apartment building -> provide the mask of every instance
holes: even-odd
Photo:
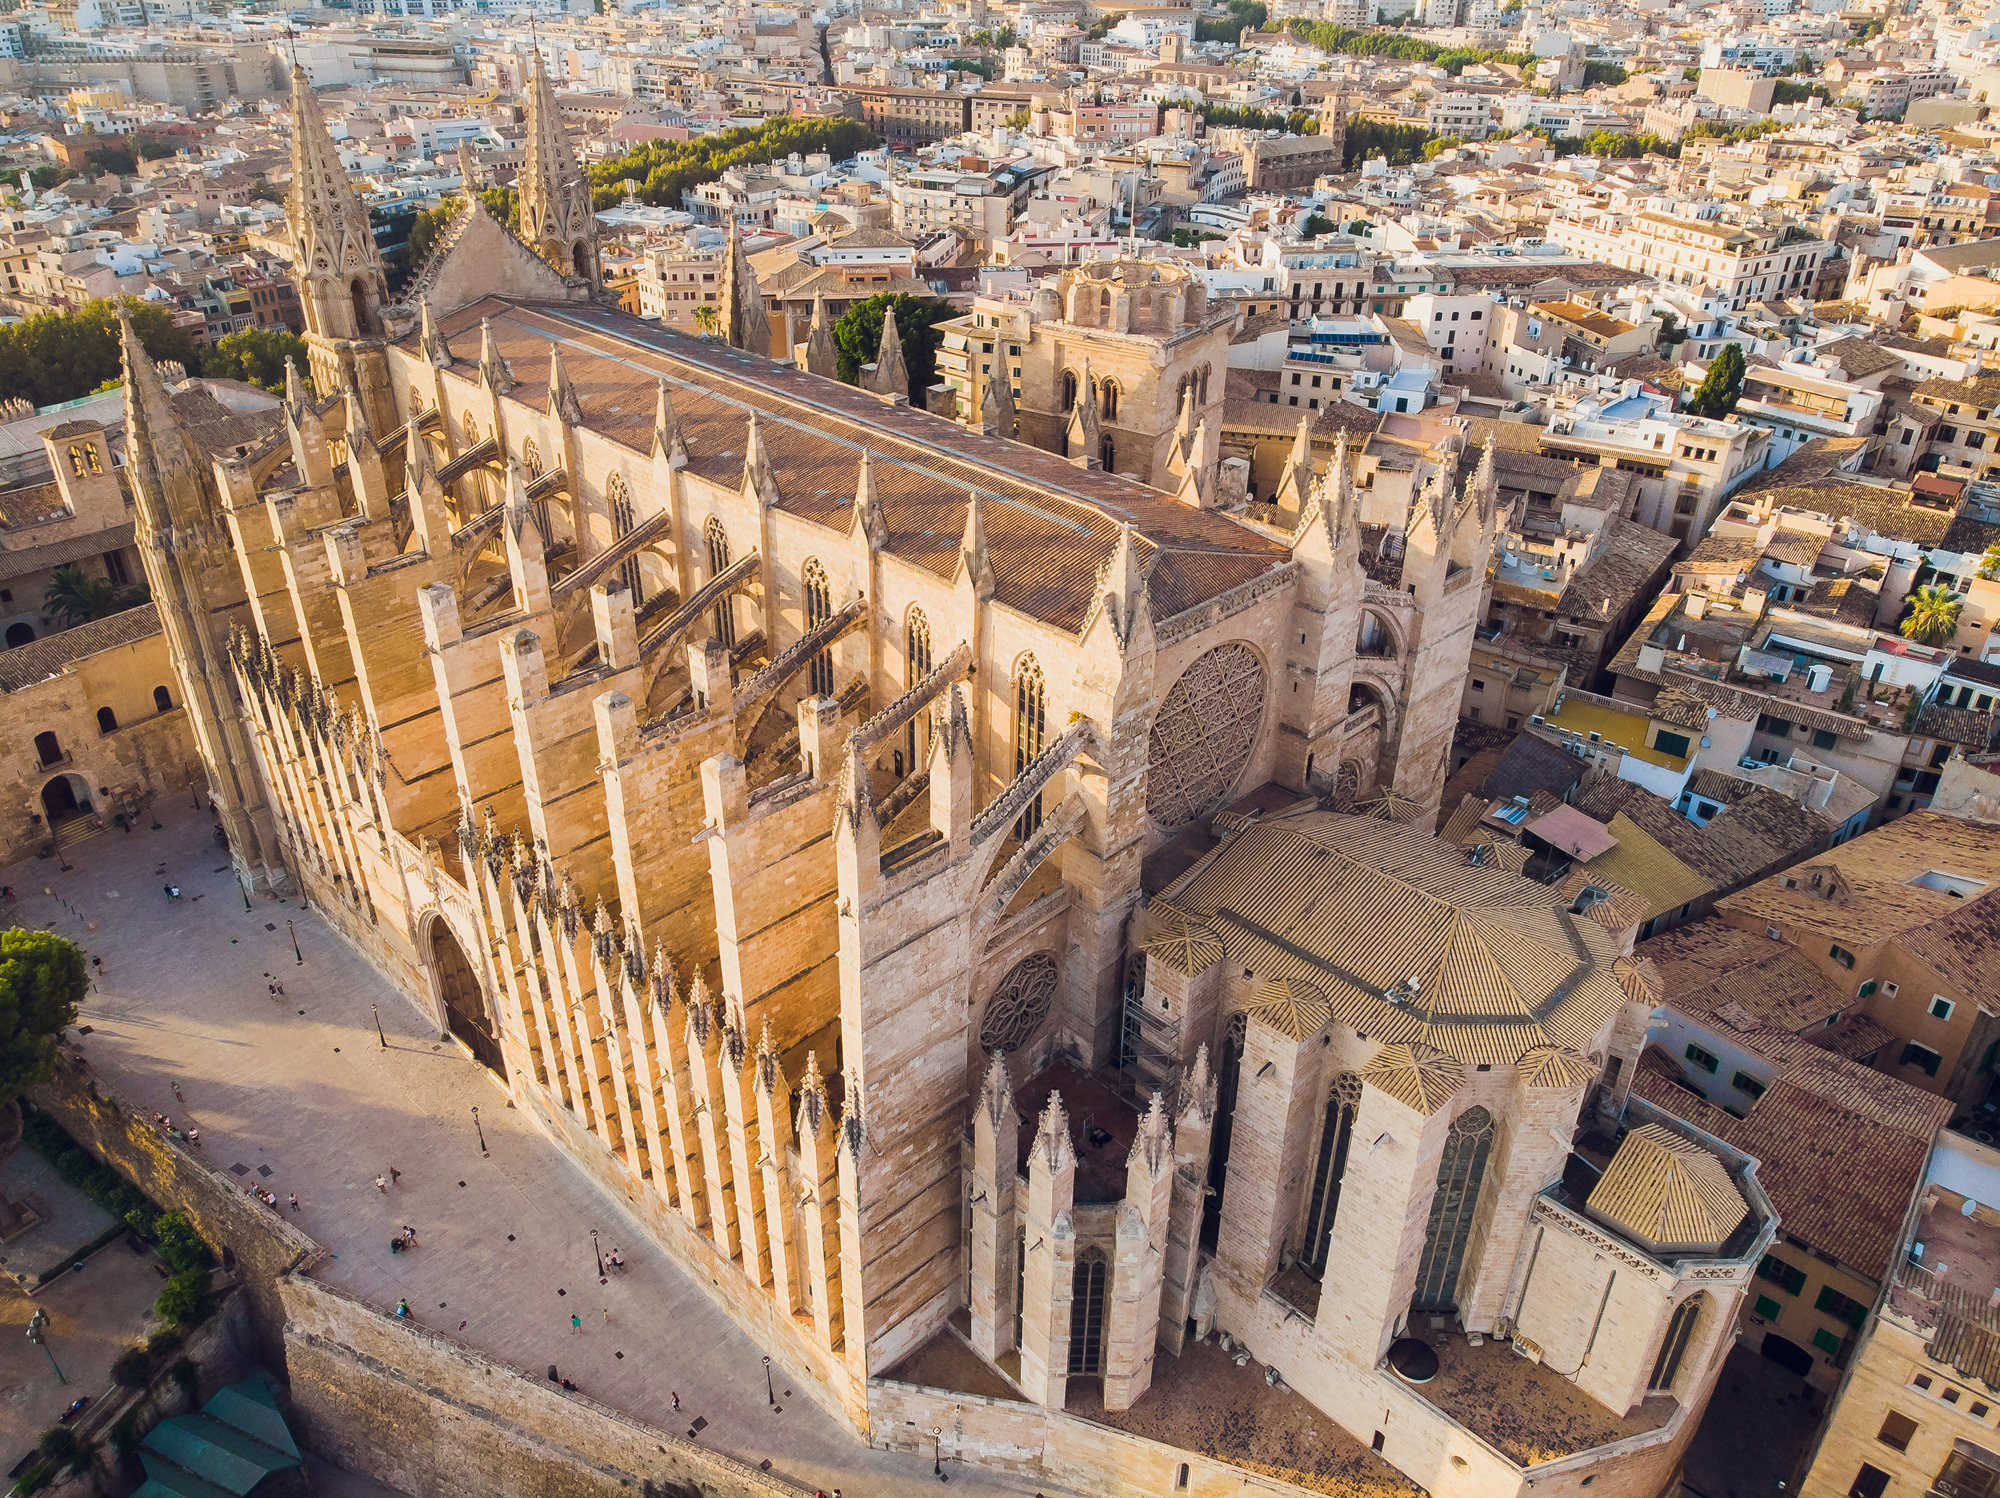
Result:
[[[1757,228],[1718,222],[1685,219],[1651,211],[1627,215],[1594,207],[1566,210],[1550,221],[1546,237],[1570,250],[1680,286],[1713,288],[1726,297],[1732,310],[1741,310],[1759,298],[1809,294],[1830,245],[1792,222]]]
[[[972,128],[972,96],[961,92],[919,88],[879,86],[859,86],[844,90],[859,106],[861,119],[892,148],[912,146],[952,138]]]

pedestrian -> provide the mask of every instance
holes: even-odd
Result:
[[[297,1193],[294,1191],[289,1194],[289,1203],[295,1214],[300,1211],[300,1203]]]
[[[681,1400],[676,1390],[671,1393],[671,1406],[674,1411],[678,1412],[681,1408]]]
[[[178,1103],[185,1106],[185,1099],[179,1084],[176,1082],[172,1084],[172,1090]]]
[[[608,1306],[603,1308],[603,1317],[604,1321],[608,1326],[609,1318],[609,1311]]]
[[[375,1183],[380,1193],[386,1195],[388,1188],[388,1184],[385,1177],[378,1175],[375,1179]]]
[[[201,1147],[200,1130],[191,1124],[186,1131],[186,1138],[189,1143],[197,1148]]]
[[[580,1333],[582,1325],[580,1315],[573,1313],[571,1317],[573,1335]]]
[[[408,1318],[411,1314],[409,1306],[406,1298],[399,1298],[394,1314],[400,1318]]]
[[[410,1248],[418,1247],[418,1241],[415,1229],[408,1225],[404,1225],[403,1232],[406,1243]]]
[[[400,1184],[400,1170],[392,1165],[389,1171],[389,1177],[392,1184]]]

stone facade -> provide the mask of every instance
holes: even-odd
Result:
[[[1716,1338],[1754,1257],[1650,1258],[1564,1205],[1567,1139],[1611,1054],[1631,1065],[1651,995],[1624,961],[1632,938],[1428,837],[1498,515],[1493,465],[1454,440],[1363,557],[1364,504],[1344,441],[1321,473],[1308,447],[1280,486],[1287,529],[1214,512],[1200,479],[1226,335],[1189,286],[1123,266],[1067,275],[1050,336],[1132,357],[1114,413],[1080,395],[1066,410],[1030,380],[1019,413],[1043,443],[1008,443],[753,353],[747,334],[694,342],[570,296],[445,295],[477,276],[451,245],[410,322],[315,346],[353,364],[344,396],[287,391],[283,433],[207,464],[157,420],[158,376],[126,339],[141,536],[183,680],[202,688],[196,727],[242,878],[298,889],[509,1087],[518,1105],[636,1210],[795,1376],[872,1440],[881,1378],[967,1315],[972,1345],[1035,1406],[1057,1413],[1088,1378],[1111,1414],[1138,1408],[1193,1324],[1227,1329],[1363,1440],[1387,1405],[1421,1404],[1378,1449],[1435,1494],[1519,1489],[1523,1468],[1382,1367],[1416,1303],[1481,1339],[1522,1323],[1567,1352],[1566,1307],[1600,1258],[1619,1258],[1587,1378],[1549,1376],[1618,1419],[1665,1400],[1678,1412],[1626,1453],[1612,1440],[1571,1456],[1638,1498],[1659,1489],[1714,1377]],[[1359,840],[1381,944],[1296,970],[1263,939],[1173,916],[1217,858],[1290,836]],[[1150,449],[1154,487],[1091,460],[1129,401],[1180,417]],[[1343,1264],[1318,1315],[1282,1314],[1271,1286],[1331,1248]],[[1725,1153],[1754,1240],[1772,1227],[1746,1162]],[[1323,1188],[1340,1173],[1382,1212],[1337,1219]],[[1448,951],[1426,900],[1520,911],[1468,914]],[[1476,999],[1503,969],[1521,1009],[1483,1018]],[[1705,1277],[1719,1306],[1696,1322],[1684,1281]],[[343,1333],[311,1344],[337,1385]],[[1213,343],[1212,389],[1191,362]],[[306,297],[354,297],[309,278]]]

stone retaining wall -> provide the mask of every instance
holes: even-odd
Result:
[[[631,1498],[635,1492],[667,1498],[797,1498],[803,1489],[686,1439],[648,1426],[484,1356],[432,1330],[381,1314],[341,1292],[300,1275],[282,1281],[294,1432],[302,1443],[338,1463],[406,1493],[443,1498]]]
[[[275,1368],[284,1366],[284,1311],[275,1288],[279,1277],[317,1259],[322,1250],[313,1239],[247,1194],[234,1177],[211,1167],[199,1152],[160,1133],[146,1113],[121,1101],[99,1084],[94,1097],[90,1080],[62,1065],[52,1079],[31,1091],[30,1102],[50,1115],[81,1145],[126,1177],[164,1209],[184,1212],[202,1238],[219,1251],[241,1279],[264,1358]]]

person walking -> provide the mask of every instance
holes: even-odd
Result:
[[[176,1099],[177,1103],[185,1107],[186,1101],[179,1083],[175,1081],[172,1085],[172,1090]]]
[[[391,1184],[399,1185],[401,1172],[400,1170],[392,1165],[389,1171],[389,1176]]]
[[[571,1317],[572,1329],[573,1334],[580,1334],[582,1322],[579,1314],[573,1313]]]
[[[681,1401],[677,1391],[672,1391],[670,1395],[671,1399],[671,1407],[676,1412],[680,1411],[681,1407]]]
[[[297,1193],[294,1191],[289,1194],[289,1203],[291,1208],[296,1215],[300,1210],[300,1203]]]
[[[603,1317],[604,1321],[608,1326],[609,1318],[609,1311],[608,1306],[603,1308]]]
[[[375,1183],[380,1193],[386,1195],[388,1190],[388,1185],[387,1180],[384,1176],[378,1175],[375,1179]]]
[[[408,1318],[411,1314],[406,1297],[399,1299],[394,1315],[400,1318]]]

